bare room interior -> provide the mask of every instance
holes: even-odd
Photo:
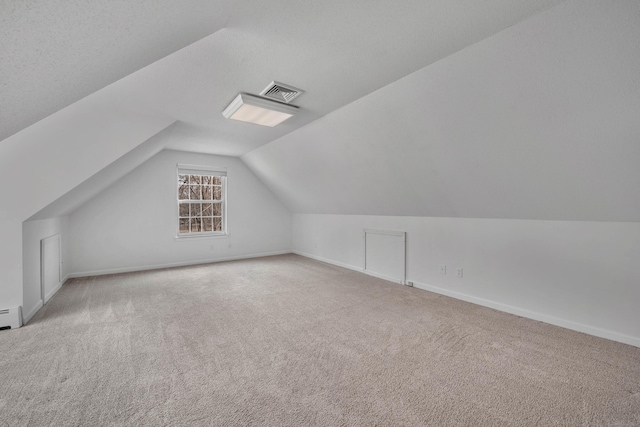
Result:
[[[164,425],[367,426],[640,426],[640,2],[632,0],[462,0],[350,1],[162,0],[77,2],[72,1],[0,1],[0,287],[0,426]]]

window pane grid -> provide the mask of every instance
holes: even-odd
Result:
[[[224,231],[224,177],[209,175],[194,175],[178,174],[178,220],[179,234],[210,233],[220,233]]]

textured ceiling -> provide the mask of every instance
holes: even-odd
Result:
[[[393,3],[368,0],[306,2],[283,0],[196,1],[181,2],[157,1],[70,2],[61,0],[22,2],[0,0],[1,20],[0,139],[0,179],[10,179],[16,168],[23,170],[26,158],[37,176],[48,176],[47,186],[34,186],[23,221],[64,195],[65,204],[42,214],[56,215],[70,206],[77,206],[104,189],[104,180],[89,178],[104,169],[111,182],[136,166],[122,156],[131,155],[139,165],[152,151],[132,151],[149,139],[149,129],[162,131],[162,138],[154,138],[154,151],[164,148],[236,156],[248,153],[361,98],[374,91],[557,5],[562,0],[456,0],[408,0]],[[239,91],[257,93],[273,79],[307,90],[295,103],[302,108],[299,114],[274,129],[223,119],[221,112]],[[52,158],[32,153],[51,153]]]
[[[121,78],[126,77],[90,96],[108,108],[170,118],[179,122],[171,129],[179,137],[169,148],[233,155],[240,155],[275,139],[406,75],[556,4],[560,0],[488,0],[484,1],[414,0],[392,3],[372,0],[304,2],[290,0],[264,1],[152,1],[71,2],[59,0],[43,2],[2,2],[1,50],[2,54],[2,139],[63,107]],[[308,91],[295,102],[303,112],[279,127],[269,129],[222,119],[220,112],[239,91],[257,93],[275,79]],[[197,42],[168,56],[172,52],[200,38]]]
[[[96,91],[220,29],[226,24],[234,5],[233,0],[184,0],[179,2],[171,0],[74,0],[0,0],[0,141],[5,138]]]

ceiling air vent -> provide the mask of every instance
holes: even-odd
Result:
[[[261,96],[285,103],[289,103],[303,93],[305,92],[300,89],[284,84],[279,82],[273,81],[260,93]]]

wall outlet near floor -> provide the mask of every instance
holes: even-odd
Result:
[[[446,265],[440,265],[440,272],[442,275],[446,275]]]
[[[463,268],[457,268],[457,276],[458,278],[462,278],[463,276]]]

